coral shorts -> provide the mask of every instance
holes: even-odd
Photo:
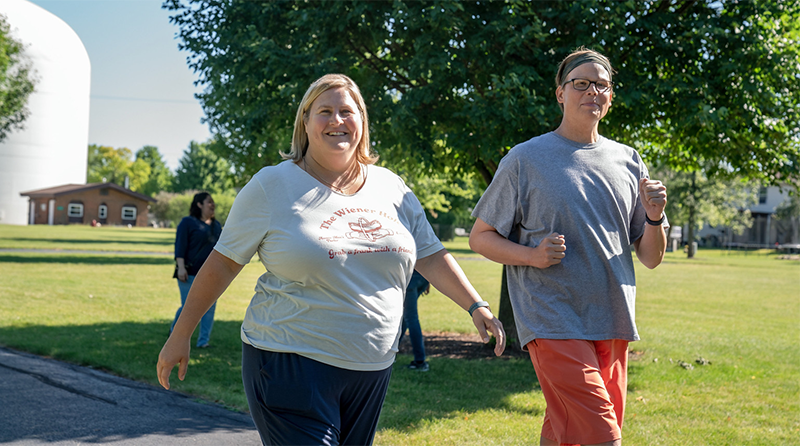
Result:
[[[627,358],[628,340],[606,340],[600,341],[537,339],[526,344],[547,404],[541,436],[566,445],[594,444],[620,440],[627,387]]]

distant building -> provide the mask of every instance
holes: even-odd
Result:
[[[748,208],[751,213],[753,224],[741,234],[729,234],[730,228],[704,226],[698,235],[701,245],[712,247],[721,247],[730,244],[734,246],[771,247],[775,245],[794,244],[800,243],[797,239],[797,228],[792,228],[792,221],[777,219],[776,210],[784,201],[789,200],[788,190],[776,186],[760,187],[756,203]]]
[[[9,24],[12,37],[24,45],[23,55],[30,61],[37,80],[34,91],[29,97],[27,106],[30,112],[21,130],[13,130],[0,145],[0,224],[24,225],[29,220],[27,203],[19,192],[41,188],[54,184],[85,183],[87,172],[91,65],[88,54],[78,35],[62,20],[35,4],[25,0],[0,0],[0,12]]]
[[[104,225],[120,225],[147,226],[149,205],[156,200],[112,183],[94,183],[90,184],[71,184],[23,192],[19,195],[29,198],[28,215],[28,224],[42,224],[55,225],[100,223]]]

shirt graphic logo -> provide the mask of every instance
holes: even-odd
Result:
[[[394,235],[393,231],[389,229],[384,229],[378,219],[370,221],[360,216],[356,222],[350,222],[349,226],[352,231],[345,234],[348,239],[359,239],[374,242],[385,237]]]

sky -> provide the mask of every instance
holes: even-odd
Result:
[[[201,90],[193,85],[197,77],[187,65],[186,58],[190,53],[178,49],[179,40],[174,37],[179,28],[169,23],[169,11],[161,9],[162,0],[29,0],[65,21],[80,37],[88,53],[91,65],[91,84],[89,144],[128,148],[133,152],[146,145],[156,146],[171,169],[177,168],[179,159],[192,140],[202,142],[210,137],[208,126],[200,122],[205,114],[193,94]]]

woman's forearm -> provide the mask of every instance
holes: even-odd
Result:
[[[434,287],[465,310],[468,310],[473,303],[481,300],[480,296],[474,288],[455,259],[446,249],[442,250],[430,256],[417,260],[415,269],[421,273]]]

